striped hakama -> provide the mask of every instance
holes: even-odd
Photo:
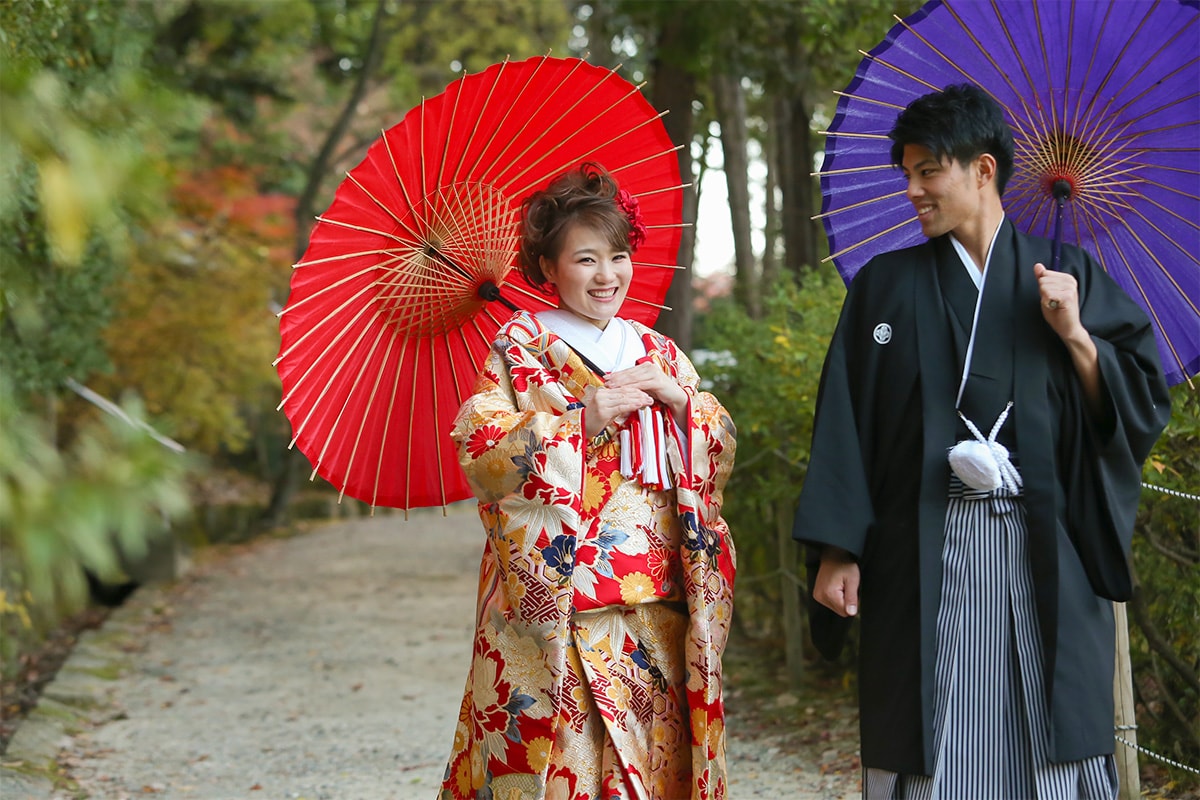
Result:
[[[934,775],[903,775],[880,769],[865,769],[863,789],[866,800],[1020,800],[1115,800],[1118,784],[1113,756],[1104,755],[1067,763],[1050,763],[1048,756],[1048,719],[1043,679],[1043,660],[1027,546],[1027,530],[1023,497],[1001,489],[989,493],[972,490],[952,476],[945,528],[942,589],[938,614],[934,722]]]

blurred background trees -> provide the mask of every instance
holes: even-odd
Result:
[[[804,473],[820,367],[844,292],[817,222],[822,132],[860,58],[917,0],[173,0],[142,4],[113,0],[0,0],[0,303],[0,611],[6,672],[47,626],[86,600],[80,569],[118,576],[122,552],[136,554],[191,507],[249,501],[273,525],[286,520],[311,468],[292,450],[272,362],[278,346],[276,313],[286,300],[290,266],[306,246],[310,223],[381,130],[459,76],[508,57],[583,55],[640,83],[680,145],[687,221],[695,222],[706,177],[719,176],[728,197],[732,295],[709,300],[713,276],[679,273],[658,326],[692,352],[740,426],[739,459],[726,499],[741,558],[736,622],[743,637],[779,656],[781,681],[804,682],[815,672],[853,680],[849,662],[821,665],[805,642],[802,574],[790,536],[791,513]],[[1193,765],[1200,760],[1200,530],[1196,500],[1148,489],[1134,547],[1140,594],[1130,607],[1142,742]],[[1195,494],[1200,430],[1196,391],[1177,386],[1175,416],[1146,470],[1147,483]],[[123,401],[121,419],[82,399],[72,385]],[[690,266],[707,239],[693,228],[686,232],[678,263]],[[162,445],[163,435],[181,444],[186,455]]]

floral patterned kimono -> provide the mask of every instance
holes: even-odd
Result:
[[[735,429],[726,411],[711,394],[698,391],[695,368],[667,337],[631,322],[648,355],[678,380],[690,397],[686,431],[668,422],[664,445],[670,490],[621,475],[621,439],[611,427],[589,441],[584,432],[583,391],[602,382],[567,344],[531,314],[519,312],[500,331],[473,395],[461,408],[451,433],[475,492],[487,537],[482,561],[473,660],[440,798],[702,800],[726,796],[725,739],[720,660],[731,620],[735,551],[721,512],[722,491],[734,461]]]

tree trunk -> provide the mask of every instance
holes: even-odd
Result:
[[[779,209],[775,198],[779,182],[779,137],[777,131],[769,128],[763,142],[763,147],[766,165],[764,213],[765,217],[764,237],[765,241],[761,262],[761,282],[763,286],[769,287],[774,285],[777,279],[779,266],[776,250],[780,232],[780,224]]]
[[[785,265],[798,277],[802,277],[805,269],[813,268],[818,262],[817,230],[812,218],[814,214],[814,193],[812,172],[813,150],[808,113],[802,91],[798,86],[791,97],[786,98],[780,115],[785,121],[786,138],[781,130],[780,152],[781,170],[780,180],[783,196],[782,219],[786,253]]]
[[[761,293],[757,266],[753,251],[751,229],[745,95],[738,75],[719,73],[712,77],[712,88],[717,119],[721,130],[721,141],[734,243],[735,277],[735,291],[741,303],[751,317],[757,319],[761,317]]]
[[[693,179],[691,149],[694,127],[692,104],[696,94],[695,78],[690,72],[656,54],[652,66],[653,75],[651,103],[656,109],[670,111],[662,120],[672,142],[683,147],[678,152],[682,182],[691,184]],[[693,307],[692,264],[695,242],[695,225],[698,204],[696,187],[691,185],[683,189],[683,228],[677,263],[683,268],[676,272],[666,296],[666,305],[673,310],[661,314],[655,326],[660,332],[672,338],[684,352],[690,352],[692,344]],[[666,21],[660,35],[658,52],[675,50],[684,44],[683,15],[675,15]]]
[[[387,14],[386,0],[378,0],[368,40],[365,47],[362,69],[337,119],[329,131],[321,148],[309,167],[305,186],[298,200],[295,212],[296,230],[295,254],[297,262],[301,259],[307,246],[311,222],[315,215],[314,205],[319,188],[329,170],[333,154],[348,128],[358,105],[365,94],[370,78],[380,63],[389,32],[384,23]],[[272,486],[271,497],[260,521],[261,526],[267,528],[282,524],[286,519],[289,505],[300,485],[301,475],[313,468],[306,456],[293,446],[285,455],[282,466]]]

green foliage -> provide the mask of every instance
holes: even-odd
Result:
[[[1147,461],[1143,478],[1147,484],[1193,496],[1175,496],[1149,488],[1144,490],[1133,547],[1133,556],[1138,595],[1130,607],[1130,647],[1138,706],[1139,744],[1189,766],[1200,769],[1200,505],[1197,478],[1200,474],[1200,393],[1183,383],[1172,391],[1172,418],[1168,428]],[[1200,788],[1200,778],[1180,770],[1170,770],[1173,777],[1182,784]]]
[[[832,269],[811,272],[799,289],[786,274],[777,285],[767,290],[762,320],[753,320],[734,302],[720,303],[703,319],[696,339],[702,349],[722,354],[719,360],[709,365],[698,355],[701,374],[712,383],[712,389],[730,412],[738,431],[737,462],[725,493],[725,516],[733,531],[739,554],[739,613],[749,615],[748,623],[757,628],[774,626],[777,615],[778,581],[754,581],[754,577],[780,569],[776,537],[781,524],[788,529],[807,465],[816,397],[823,363],[845,293],[844,284]]]
[[[54,448],[42,420],[21,409],[6,378],[0,375],[0,553],[3,567],[0,573],[0,629],[4,634],[3,664],[11,666],[12,648],[28,640],[38,625],[53,624],[57,614],[79,610],[87,598],[83,567],[114,583],[121,573],[122,557],[136,559],[145,552],[150,537],[163,534],[169,521],[186,511],[188,502],[183,479],[189,464],[184,457],[163,447],[138,427],[111,416],[95,417],[83,425],[69,450]],[[140,408],[132,400],[123,407],[130,419],[140,419]]]

